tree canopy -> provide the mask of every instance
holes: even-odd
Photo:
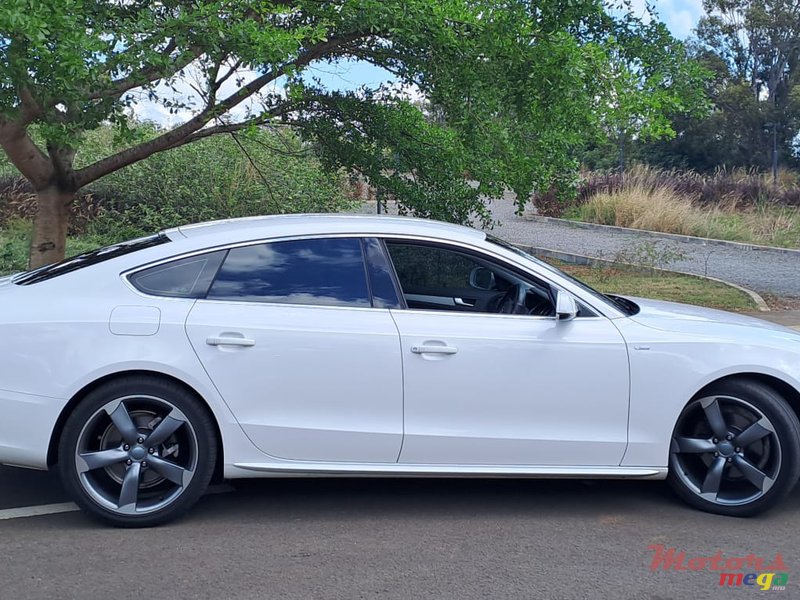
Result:
[[[534,188],[567,187],[574,160],[570,151],[589,137],[623,126],[645,136],[670,134],[668,115],[701,103],[698,82],[703,74],[659,21],[635,18],[623,5],[608,11],[601,0],[273,0],[5,0],[0,7],[0,147],[38,192],[39,204],[32,244],[32,265],[42,264],[63,256],[68,206],[79,188],[121,168],[158,153],[216,134],[253,131],[255,127],[290,127],[317,150],[328,168],[359,172],[414,214],[456,221],[488,218],[479,194],[497,197],[508,186],[524,202]],[[388,71],[394,83],[375,89],[340,91],[329,89],[308,70],[316,65],[347,60],[365,61]],[[126,137],[129,111],[142,97],[160,104],[181,119],[145,141]],[[74,165],[85,133],[111,122],[127,147],[79,168]],[[186,84],[197,92],[195,103],[171,92]],[[410,87],[426,101],[423,110],[404,93]]]
[[[796,0],[705,0],[704,5],[707,15],[700,20],[694,36],[688,43],[690,55],[708,70],[711,76],[706,83],[706,90],[714,109],[706,116],[675,114],[673,120],[678,136],[670,141],[646,144],[638,154],[642,160],[670,167],[688,167],[705,172],[720,167],[745,167],[766,170],[772,165],[773,144],[777,147],[781,165],[800,166],[800,2]]]

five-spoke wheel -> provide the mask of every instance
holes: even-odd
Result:
[[[670,482],[681,497],[701,509],[734,516],[748,516],[766,509],[789,492],[800,474],[800,425],[797,418],[781,397],[770,388],[753,381],[733,381],[722,383],[690,402],[683,411],[675,428],[670,449]]]
[[[92,391],[77,407],[66,422],[59,449],[59,466],[64,483],[78,504],[95,516],[119,526],[150,526],[174,518],[196,501],[206,488],[212,474],[216,457],[216,445],[209,417],[195,397],[183,388],[165,380],[137,377],[130,377],[111,382]]]

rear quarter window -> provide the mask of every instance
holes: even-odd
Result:
[[[135,288],[145,294],[160,296],[182,298],[204,298],[227,253],[223,250],[184,258],[157,265],[132,274],[127,278]]]

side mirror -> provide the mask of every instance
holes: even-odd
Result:
[[[573,296],[569,293],[562,290],[558,290],[556,296],[556,318],[560,321],[568,321],[573,319],[577,316],[578,310],[577,304]]]
[[[469,282],[470,286],[477,289],[489,291],[496,288],[496,282],[494,273],[490,270],[484,267],[475,267],[470,271]]]

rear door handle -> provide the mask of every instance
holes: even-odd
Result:
[[[439,354],[452,355],[457,353],[457,348],[443,345],[420,345],[411,347],[411,352],[417,354]]]
[[[242,337],[224,336],[218,337],[210,337],[206,339],[206,344],[213,346],[232,346],[251,347],[256,345],[255,340]]]

